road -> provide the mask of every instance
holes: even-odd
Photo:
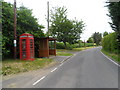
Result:
[[[43,76],[36,75],[35,80],[31,78],[29,81],[25,82],[20,82],[22,83],[24,87],[29,88],[118,88],[118,66],[112,62],[107,58],[100,52],[101,47],[97,48],[94,48],[82,51],[78,53],[74,56],[68,60],[59,65],[57,65],[50,70],[49,73],[42,75]],[[22,85],[18,85],[22,87]],[[26,85],[24,84],[28,84]]]
[[[109,60],[100,52],[100,48],[92,48],[78,53],[78,54],[54,69],[53,70],[50,74],[39,79],[35,82],[34,82],[32,86],[29,87],[36,88],[118,88],[118,66]]]

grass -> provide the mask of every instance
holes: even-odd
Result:
[[[57,52],[57,56],[72,56],[74,54],[63,52]]]
[[[93,48],[93,46],[89,47],[83,47],[77,48],[73,48],[74,51],[80,51],[85,50],[91,48]]]
[[[8,75],[15,74],[23,72],[27,72],[33,70],[39,69],[44,67],[45,66],[46,66],[54,61],[52,60],[54,59],[41,58],[37,58],[33,61],[29,61],[21,60],[16,60],[10,59],[2,61],[2,72],[1,71],[0,74],[2,73],[3,77],[4,76]],[[74,54],[68,53],[71,52],[72,51],[72,52],[77,51],[86,50],[84,49],[93,48],[91,47],[85,47],[87,48],[82,47],[80,48],[74,48],[73,50],[59,49],[57,49],[57,56],[71,56]],[[66,51],[70,51],[68,52]]]
[[[53,59],[49,59],[43,58],[45,59],[37,58],[33,61],[29,61],[21,60],[6,60],[2,61],[2,72],[3,76],[9,75],[12,74],[16,74],[21,72],[25,72],[37,69],[42,68],[45,66],[46,66],[52,62],[53,62]]]
[[[91,47],[86,47],[74,48],[72,50],[62,49],[57,49],[57,56],[71,56],[74,55],[68,52],[73,52],[85,50],[91,48],[93,48],[93,46]]]
[[[102,49],[101,51],[106,55],[112,59],[118,62],[120,62],[120,56],[119,58],[120,55],[114,53],[108,52]]]
[[[73,51],[72,52],[80,51],[91,48],[95,47],[96,46],[92,46],[90,47],[86,47],[74,48],[72,50],[62,49],[57,49],[58,53],[60,51],[68,52],[67,51],[69,52]]]

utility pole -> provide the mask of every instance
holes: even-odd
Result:
[[[84,46],[86,49],[85,41],[84,39]]]
[[[47,3],[48,12],[47,10],[48,17],[47,17],[48,29],[48,38],[50,34],[49,27],[49,0]]]
[[[16,47],[17,45],[16,46],[17,40],[16,42],[17,37],[16,32],[16,21],[17,23],[16,16],[16,0],[14,0],[14,58],[15,60],[17,55],[16,54]]]

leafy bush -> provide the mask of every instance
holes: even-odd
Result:
[[[72,48],[78,48],[79,46],[79,44],[72,44],[72,46],[71,44]]]
[[[14,49],[13,45],[14,47],[13,42],[14,38],[13,25],[14,21],[13,20],[14,15],[13,8],[13,4],[8,3],[3,1],[2,4],[2,31],[3,29],[2,34],[2,58],[4,59],[9,58],[13,58],[13,47]],[[34,35],[34,38],[37,38],[44,37],[44,34],[42,28],[43,30],[44,26],[38,24],[38,20],[32,15],[32,10],[29,9],[23,6],[18,7],[20,8],[17,7],[17,28],[16,26],[17,30],[17,55],[19,55],[18,52],[19,54],[18,50],[19,52],[19,35],[23,34],[24,33],[29,33]],[[37,53],[38,48],[35,47],[35,53]],[[37,46],[37,42],[35,39],[35,46]]]
[[[56,48],[59,49],[65,49],[65,46],[63,42],[57,42],[56,44]],[[72,49],[72,47],[69,43],[65,43],[67,44],[67,49],[70,50]]]
[[[118,49],[118,45],[117,41],[116,37],[117,38],[115,31],[114,33],[112,33],[106,36],[102,39],[102,46],[105,51],[114,52],[112,53],[117,53]]]
[[[86,47],[88,47],[93,46],[93,43],[86,43]]]
[[[84,43],[80,43],[80,46],[77,42],[76,44],[71,44],[67,43],[67,48],[68,50],[72,50],[73,48],[77,48],[84,47]],[[64,43],[60,42],[57,42],[56,44],[56,48],[59,49],[65,49],[65,47]],[[86,47],[94,46],[93,45],[93,43],[85,43]]]
[[[65,49],[65,47],[63,43],[61,42],[57,42],[56,44],[56,48],[59,49]]]

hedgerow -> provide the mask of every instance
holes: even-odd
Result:
[[[115,32],[113,33],[112,33],[106,36],[102,39],[102,46],[104,50],[110,52],[114,53],[118,53],[118,49],[117,36]]]

